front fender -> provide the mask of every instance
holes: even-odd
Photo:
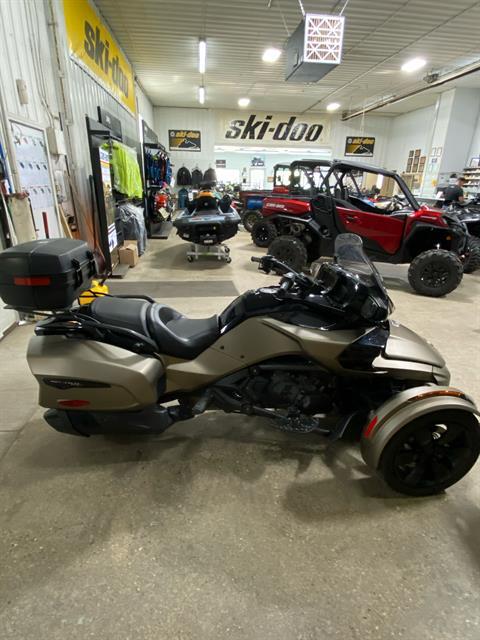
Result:
[[[364,461],[372,468],[378,468],[382,452],[390,439],[405,425],[422,416],[435,411],[454,409],[480,415],[474,401],[466,394],[456,388],[445,386],[425,385],[398,393],[378,408],[376,412],[370,415],[371,420],[363,431],[361,439],[361,450]]]

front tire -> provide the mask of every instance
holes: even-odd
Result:
[[[432,297],[439,297],[444,296],[457,288],[461,281],[463,276],[463,267],[461,261],[454,253],[440,249],[436,249],[420,253],[411,263],[408,272],[408,280],[413,289],[419,294]]]
[[[463,272],[468,274],[477,271],[480,267],[480,238],[475,237],[471,236],[468,241],[467,252],[468,252],[468,256],[465,261],[463,267]]]
[[[305,268],[308,258],[307,250],[304,244],[297,238],[289,236],[280,236],[271,243],[268,253],[287,265],[294,270],[300,272]]]
[[[262,220],[262,216],[259,210],[248,210],[242,217],[242,223],[246,231],[251,233],[253,229],[255,223]]]
[[[264,221],[263,218],[254,224],[252,229],[251,236],[253,241],[256,246],[263,248],[269,247],[270,245],[278,235],[275,225],[269,222]]]
[[[465,411],[452,410],[434,412],[421,417],[402,427],[388,442],[381,456],[379,470],[387,484],[396,491],[413,496],[425,496],[440,493],[457,482],[468,473],[475,463],[480,453],[480,427],[475,416]]]

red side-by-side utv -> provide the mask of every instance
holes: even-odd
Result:
[[[452,291],[459,285],[464,271],[469,272],[480,267],[480,240],[468,234],[467,227],[455,216],[443,211],[419,204],[403,180],[397,173],[355,162],[302,160],[290,164],[289,194],[273,194],[263,200],[262,217],[252,228],[252,238],[257,246],[269,247],[269,253],[299,270],[322,256],[332,255],[335,238],[340,233],[355,233],[363,239],[364,248],[372,259],[381,262],[410,263],[408,276],[411,286],[419,293],[430,296],[442,296]]]

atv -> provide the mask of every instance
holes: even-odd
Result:
[[[454,215],[419,204],[401,177],[394,172],[348,161],[334,161],[315,168],[302,166],[299,181],[308,182],[303,191],[317,192],[313,198],[306,197],[306,193],[295,195],[292,191],[298,188],[292,173],[291,196],[287,198],[267,198],[263,205],[264,245],[269,247],[269,254],[299,270],[322,256],[332,255],[335,238],[341,233],[355,233],[363,238],[364,247],[371,259],[381,262],[410,264],[408,278],[413,289],[420,294],[435,297],[446,295],[459,285],[470,258],[470,238],[465,224]],[[256,226],[252,231],[252,238],[259,245],[260,228]],[[381,190],[374,198],[369,192],[374,184]]]
[[[242,219],[242,223],[246,231],[251,232],[255,223],[262,219],[262,209],[263,201],[270,196],[284,196],[289,194],[289,190],[288,186],[290,178],[290,165],[284,164],[278,164],[274,166],[274,173],[273,190],[241,190],[239,193],[239,206],[236,207]]]

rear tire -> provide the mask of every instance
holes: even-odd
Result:
[[[246,231],[251,233],[253,229],[255,223],[262,220],[262,216],[259,210],[248,210],[242,217],[242,223]]]
[[[308,258],[307,250],[304,244],[298,238],[287,236],[280,236],[271,243],[268,253],[287,265],[294,270],[300,272],[305,268]]]
[[[457,482],[468,473],[475,463],[480,453],[480,427],[476,418],[468,412],[459,410],[444,410],[425,415],[402,427],[388,442],[381,456],[379,469],[386,483],[395,491],[412,496],[425,496],[440,493]]]
[[[263,218],[254,224],[252,229],[251,236],[253,241],[256,246],[264,248],[269,247],[278,234],[277,230],[274,224],[264,221]]]
[[[434,249],[419,254],[411,263],[408,272],[408,280],[413,289],[419,294],[432,297],[439,297],[444,296],[457,288],[461,281],[463,276],[463,266],[458,256],[451,252],[440,249]]]
[[[468,274],[477,271],[480,267],[480,238],[475,237],[471,236],[468,241],[468,256],[465,261],[463,267],[463,272]]]

